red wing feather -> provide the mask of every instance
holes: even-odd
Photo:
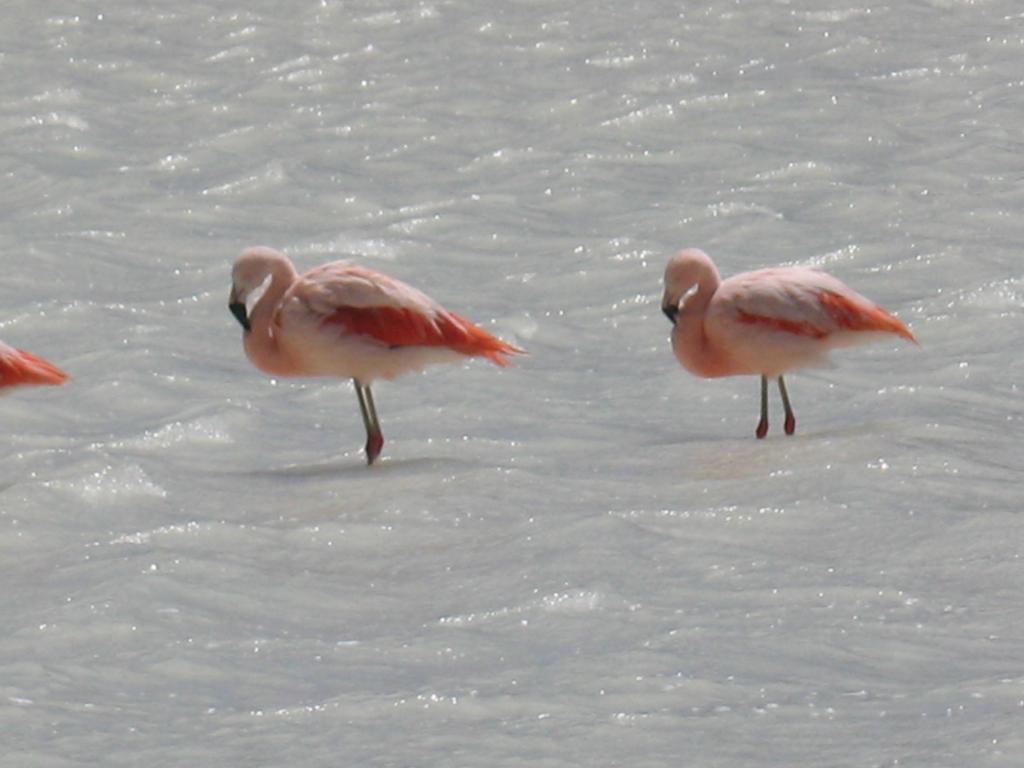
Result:
[[[901,321],[877,305],[866,305],[856,302],[845,296],[826,290],[819,295],[819,301],[840,328],[852,331],[876,331],[893,333],[903,338],[916,343],[916,339]]]
[[[755,314],[738,309],[737,319],[744,324],[753,325],[759,325],[774,330],[819,339],[824,338],[829,333],[809,322]]]
[[[456,314],[443,311],[431,316],[409,308],[380,306],[376,307],[361,307],[345,306],[338,308],[323,320],[324,324],[343,326],[349,333],[367,336],[390,347],[411,346],[447,347],[461,354],[472,356],[483,356],[500,366],[508,366],[507,355],[521,353],[521,349],[500,340]]]
[[[830,291],[822,291],[818,296],[818,300],[830,320],[835,324],[835,328],[823,328],[809,321],[757,314],[741,310],[737,311],[737,319],[744,324],[761,326],[773,330],[816,339],[824,339],[836,330],[889,332],[916,343],[916,339],[901,321],[877,305],[863,303],[841,294]]]
[[[22,385],[54,385],[63,383],[68,377],[66,373],[44,359],[19,349],[7,348],[0,351],[0,387],[8,387]]]

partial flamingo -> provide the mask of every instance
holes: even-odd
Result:
[[[0,389],[26,385],[59,385],[68,379],[67,374],[46,360],[40,357],[0,342]]]
[[[507,356],[524,351],[495,337],[465,319],[443,307],[417,289],[371,269],[339,261],[324,264],[300,275],[285,255],[268,247],[256,247],[245,250],[234,263],[229,308],[243,328],[244,351],[257,368],[274,376],[324,376],[352,378],[367,435],[365,450],[368,465],[373,463],[380,454],[384,441],[370,386],[378,378],[390,379],[433,363],[458,361],[470,356],[483,356],[502,368],[508,364]]]
[[[828,353],[834,348],[863,343],[890,333],[917,344],[915,338],[900,320],[859,294],[834,277],[820,270],[803,267],[769,268],[738,274],[723,281],[711,259],[700,249],[686,249],[671,257],[666,268],[662,310],[674,326],[671,338],[673,350],[681,365],[694,375],[711,378],[735,375],[761,375],[761,416],[755,434],[763,439],[768,431],[768,378],[776,378],[785,413],[785,433],[792,436],[796,423],[782,374],[794,369],[829,366]]]

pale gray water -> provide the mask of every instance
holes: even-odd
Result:
[[[1024,158],[1024,8],[1008,1],[611,3],[517,2],[120,3],[9,2],[0,25],[2,338],[58,361],[75,379],[61,390],[20,391],[0,403],[7,438],[0,453],[0,764],[7,766],[1024,766],[1024,601],[1021,430]],[[302,268],[354,252],[531,352],[506,372],[480,361],[376,387],[387,442],[383,464],[366,470],[356,400],[346,382],[272,382],[247,365],[227,303],[230,263],[243,246],[262,243],[285,249]],[[756,380],[697,381],[675,364],[658,304],[664,260],[682,245],[704,246],[726,274],[775,263],[819,263],[910,323],[923,349],[894,341],[842,354],[838,369],[790,377],[800,432],[755,442]]]

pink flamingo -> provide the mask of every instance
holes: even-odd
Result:
[[[901,321],[827,273],[807,267],[776,267],[738,274],[723,281],[711,259],[700,249],[686,249],[671,257],[665,270],[662,310],[674,326],[671,337],[673,350],[681,365],[692,374],[706,378],[757,374],[761,375],[761,416],[755,434],[763,439],[768,431],[768,378],[776,378],[785,413],[785,431],[788,436],[795,432],[795,419],[783,377],[784,372],[798,368],[827,366],[830,349],[863,343],[884,333],[897,335],[916,344],[915,338]]]
[[[40,357],[0,342],[0,389],[26,385],[59,385],[68,379],[68,375],[52,364]]]
[[[370,386],[376,378],[389,379],[432,363],[457,361],[467,356],[484,356],[502,368],[508,364],[506,356],[523,352],[444,308],[417,289],[370,269],[340,261],[325,264],[299,275],[286,255],[264,246],[246,249],[234,263],[229,309],[243,327],[244,352],[258,369],[276,376],[333,376],[353,379],[367,435],[365,448],[368,465],[379,456],[384,442]]]

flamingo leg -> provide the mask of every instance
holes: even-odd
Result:
[[[364,385],[357,380],[353,380],[354,385],[359,402],[362,416],[367,435],[367,440],[365,448],[368,465],[372,465],[381,452],[384,441],[371,390],[369,385]]]
[[[768,385],[766,376],[761,375],[761,416],[755,434],[758,439],[763,439],[766,435],[768,431]]]
[[[794,413],[792,409],[783,377],[780,375],[778,378],[778,386],[785,412],[785,419],[784,430],[787,435],[792,435],[795,431],[796,422]]]

